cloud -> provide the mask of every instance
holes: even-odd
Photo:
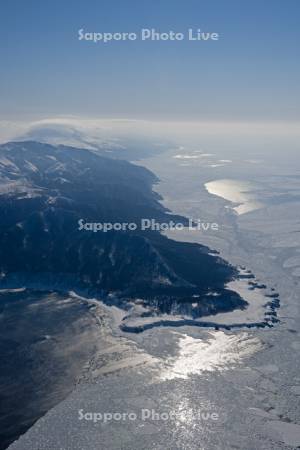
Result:
[[[0,142],[6,142],[10,140],[26,140],[30,139],[57,144],[75,145],[86,148],[122,148],[122,138],[141,138],[150,137],[158,142],[162,139],[168,139],[175,143],[178,142],[182,143],[186,139],[196,141],[204,137],[232,136],[236,137],[279,136],[299,137],[300,133],[299,123],[295,122],[220,122],[215,121],[207,122],[202,121],[194,122],[151,121],[127,119],[108,119],[86,118],[72,116],[68,117],[56,117],[30,122],[22,121],[0,121]]]

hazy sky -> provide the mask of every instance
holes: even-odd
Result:
[[[299,56],[300,32],[300,0],[156,0],[74,0],[70,1],[10,0],[1,2],[0,53],[0,119],[25,119],[70,114],[86,116],[182,120],[298,120],[300,116],[300,60]],[[191,42],[187,40],[171,42],[132,41],[97,44],[77,40],[80,27],[86,31],[105,32],[139,32],[141,28],[153,28],[166,32],[172,30],[185,33],[190,28],[220,33],[220,40],[213,42]]]

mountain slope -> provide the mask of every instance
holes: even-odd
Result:
[[[101,222],[140,223],[142,218],[154,218],[157,222],[182,221],[186,219],[170,215],[160,204],[158,195],[152,191],[152,186],[157,180],[150,171],[125,161],[106,158],[85,150],[62,146],[54,146],[31,141],[21,142],[11,142],[0,146],[0,268],[3,286],[15,283],[47,283],[54,286],[63,285],[69,288],[85,288],[108,299],[108,295],[114,293],[119,302],[127,303],[138,299],[156,310],[171,312],[175,302],[185,308],[197,299],[198,307],[193,309],[193,314],[200,315],[242,307],[247,304],[237,294],[225,289],[225,284],[238,275],[236,269],[215,255],[206,247],[194,244],[176,242],[166,238],[156,231],[115,231],[105,232],[80,231],[77,223],[81,219],[87,222]],[[213,290],[219,294],[213,297],[209,294]]]

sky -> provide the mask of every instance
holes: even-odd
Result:
[[[73,116],[155,120],[208,121],[298,121],[300,117],[300,60],[299,56],[300,32],[300,0],[184,0],[108,0],[70,1],[10,0],[1,2],[0,51],[0,120],[37,120],[53,116]],[[81,27],[87,32],[139,32],[143,28],[153,28],[162,32],[174,31],[186,33],[189,28],[219,33],[220,40],[207,42],[177,41],[117,41],[106,44],[78,40],[78,31]]]

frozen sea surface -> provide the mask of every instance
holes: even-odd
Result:
[[[221,179],[222,180],[211,181],[204,184],[209,193],[216,195],[238,205],[232,208],[238,214],[243,214],[263,207],[263,203],[259,201],[259,196],[255,193],[256,187],[254,183],[239,180]]]
[[[220,223],[220,231],[199,232],[191,238],[219,251],[221,255],[235,265],[244,266],[252,272],[261,283],[274,288],[280,294],[281,306],[278,312],[279,323],[269,329],[246,329],[222,331],[207,330],[196,327],[160,327],[137,334],[121,332],[118,325],[123,316],[118,309],[105,310],[105,334],[102,346],[92,359],[85,377],[68,398],[50,411],[9,448],[16,450],[88,450],[92,449],[115,450],[165,449],[214,450],[292,450],[300,447],[300,377],[299,373],[300,329],[299,299],[300,239],[299,167],[294,160],[288,166],[286,153],[282,164],[279,157],[269,156],[267,163],[262,163],[264,156],[259,154],[237,159],[236,153],[212,148],[202,152],[206,156],[191,158],[186,156],[196,156],[196,150],[183,147],[141,162],[157,174],[161,181],[155,188],[163,197],[165,205],[174,212],[191,218]],[[238,214],[228,208],[228,201],[207,191],[205,184],[212,180],[226,180],[235,178],[238,173],[241,180],[250,180],[264,192],[262,208]]]

